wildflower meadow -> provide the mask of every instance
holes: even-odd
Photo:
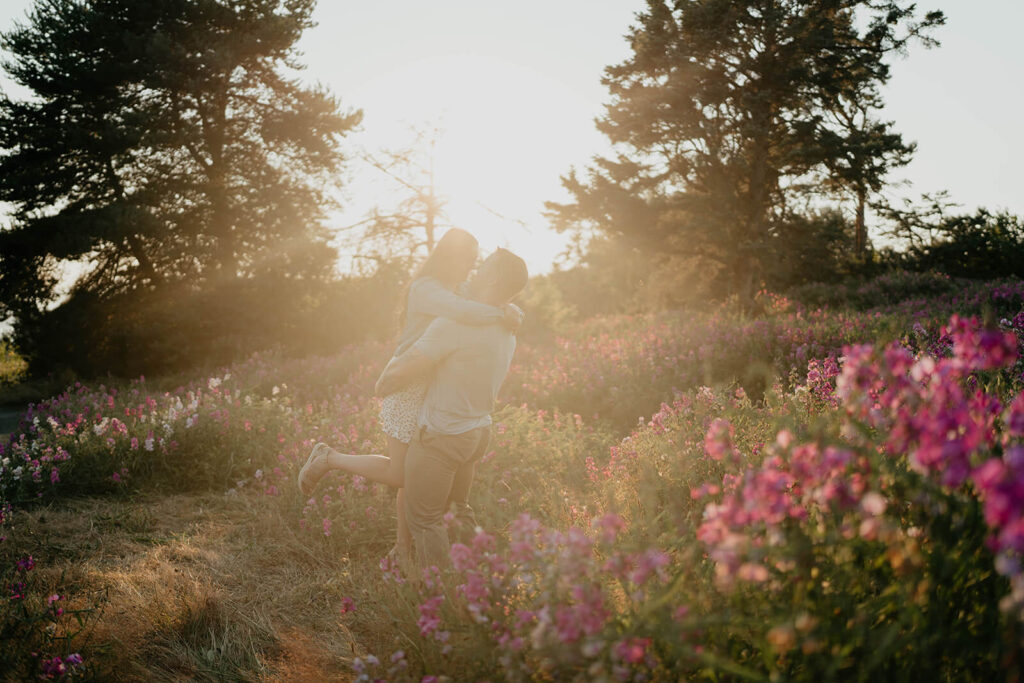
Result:
[[[73,385],[28,409],[0,449],[0,575],[4,592],[0,664],[16,678],[146,678],[142,672],[216,680],[289,678],[320,668],[339,679],[403,681],[480,680],[672,681],[677,680],[1020,680],[1024,636],[1024,282],[972,282],[900,274],[869,282],[860,291],[759,294],[760,314],[731,309],[598,318],[568,325],[549,341],[522,340],[496,412],[490,450],[479,465],[471,499],[479,526],[471,530],[450,522],[452,567],[410,577],[386,559],[395,531],[394,490],[332,472],[308,500],[299,495],[295,475],[318,440],[345,452],[380,453],[384,447],[371,388],[391,349],[377,342],[351,346],[332,356],[295,359],[268,352],[201,376]],[[165,515],[173,496],[192,496],[188,518]],[[167,588],[149,602],[134,598],[142,584]]]

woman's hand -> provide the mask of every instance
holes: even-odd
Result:
[[[508,303],[501,307],[505,315],[501,323],[509,330],[515,332],[522,325],[525,315],[522,309],[513,303]]]

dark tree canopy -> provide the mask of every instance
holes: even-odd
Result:
[[[342,111],[337,100],[323,88],[305,86],[298,78],[296,41],[311,26],[312,0],[39,0],[26,20],[1,37],[6,72],[33,95],[23,102],[0,94],[0,200],[14,204],[13,223],[0,231],[0,318],[12,313],[20,326],[30,326],[53,300],[58,263],[75,259],[88,264],[71,295],[102,301],[131,292],[195,291],[269,275],[286,280],[322,279],[330,274],[336,253],[329,247],[321,223],[342,163],[341,138],[358,123],[362,113]]]
[[[595,228],[652,252],[699,257],[727,278],[733,290],[749,296],[767,258],[787,247],[794,214],[841,191],[867,192],[878,188],[889,168],[907,162],[912,149],[889,125],[868,116],[880,106],[879,87],[889,79],[888,57],[916,38],[929,42],[928,31],[945,20],[937,11],[916,19],[913,4],[855,0],[649,0],[628,37],[633,52],[625,62],[607,68],[603,81],[612,95],[598,126],[616,147],[616,158],[598,158],[583,178],[572,172],[562,180],[573,196],[571,204],[548,204],[556,227],[563,229]]]
[[[213,275],[248,276],[271,264],[300,276],[322,266],[326,249],[316,227],[329,198],[324,191],[342,162],[338,139],[359,121],[359,113],[342,113],[335,99],[322,89],[306,87],[287,73],[296,67],[294,43],[311,23],[312,0],[157,0],[141,3],[128,0],[46,0],[37,4],[27,22],[3,36],[2,45],[9,57],[4,66],[13,79],[34,92],[28,101],[0,98],[0,198],[16,206],[14,226],[3,233],[4,290],[27,260],[43,270],[50,260],[90,257],[97,263],[82,286],[105,292]]]

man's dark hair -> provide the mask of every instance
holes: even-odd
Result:
[[[496,288],[502,299],[510,300],[524,289],[528,281],[528,269],[522,258],[503,248],[499,248],[489,257],[497,274]]]

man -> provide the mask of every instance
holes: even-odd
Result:
[[[405,509],[419,567],[448,565],[450,544],[443,517],[451,502],[465,511],[476,462],[485,452],[489,441],[492,409],[499,389],[507,373],[515,348],[515,335],[502,325],[469,326],[444,318],[436,318],[409,350],[392,360],[378,381],[375,393],[385,396],[435,371],[419,416],[419,427],[410,444],[405,462]],[[525,287],[528,277],[526,265],[521,258],[504,249],[499,249],[484,261],[467,286],[465,295],[477,301],[499,307],[507,303]]]

